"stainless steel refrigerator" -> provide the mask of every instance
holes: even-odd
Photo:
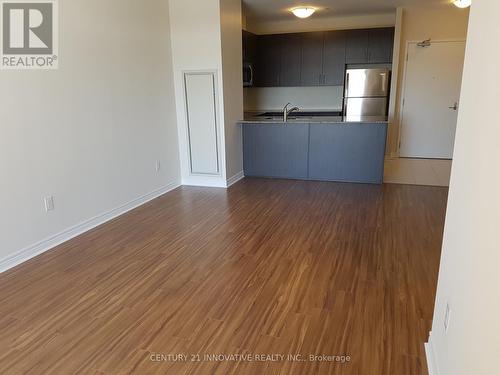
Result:
[[[380,118],[387,117],[388,113],[390,86],[391,73],[390,69],[382,68],[359,69],[351,68],[346,70],[343,116],[344,115],[346,121],[357,121],[369,118]]]

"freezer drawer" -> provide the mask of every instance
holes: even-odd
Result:
[[[386,69],[380,69],[348,69],[346,73],[345,88],[345,98],[360,97],[375,97],[388,96],[390,87],[390,70]]]
[[[388,109],[388,97],[381,97],[379,98],[349,98],[345,99],[344,108],[344,116],[347,121],[359,121],[362,117],[371,116],[386,116]]]

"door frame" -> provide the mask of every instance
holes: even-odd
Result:
[[[397,157],[400,158],[401,156],[401,148],[402,130],[404,115],[404,103],[406,95],[407,87],[407,81],[408,59],[409,50],[410,44],[414,44],[421,43],[423,40],[408,40],[405,44],[404,56],[403,77],[401,89],[401,94],[398,107],[399,107],[398,131],[397,148]],[[431,44],[435,43],[464,42],[466,45],[467,40],[463,38],[456,38],[454,39],[441,39],[431,40]]]

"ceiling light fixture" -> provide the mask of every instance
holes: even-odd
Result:
[[[460,8],[466,8],[471,6],[471,4],[472,0],[454,0],[453,3],[456,6]]]
[[[311,7],[298,7],[291,10],[294,15],[299,18],[307,18],[311,16],[311,15],[315,13],[316,9]]]

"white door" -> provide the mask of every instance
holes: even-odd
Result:
[[[405,78],[404,101],[401,122],[401,132],[400,157],[452,159],[456,128],[462,76],[465,53],[465,41],[452,41],[450,42],[432,42],[430,46],[421,47],[416,43],[409,43]]]
[[[194,72],[192,73],[185,73],[185,89],[188,125],[188,137],[191,167],[191,174],[219,175],[218,143],[216,103],[215,88],[215,74],[211,72]]]

